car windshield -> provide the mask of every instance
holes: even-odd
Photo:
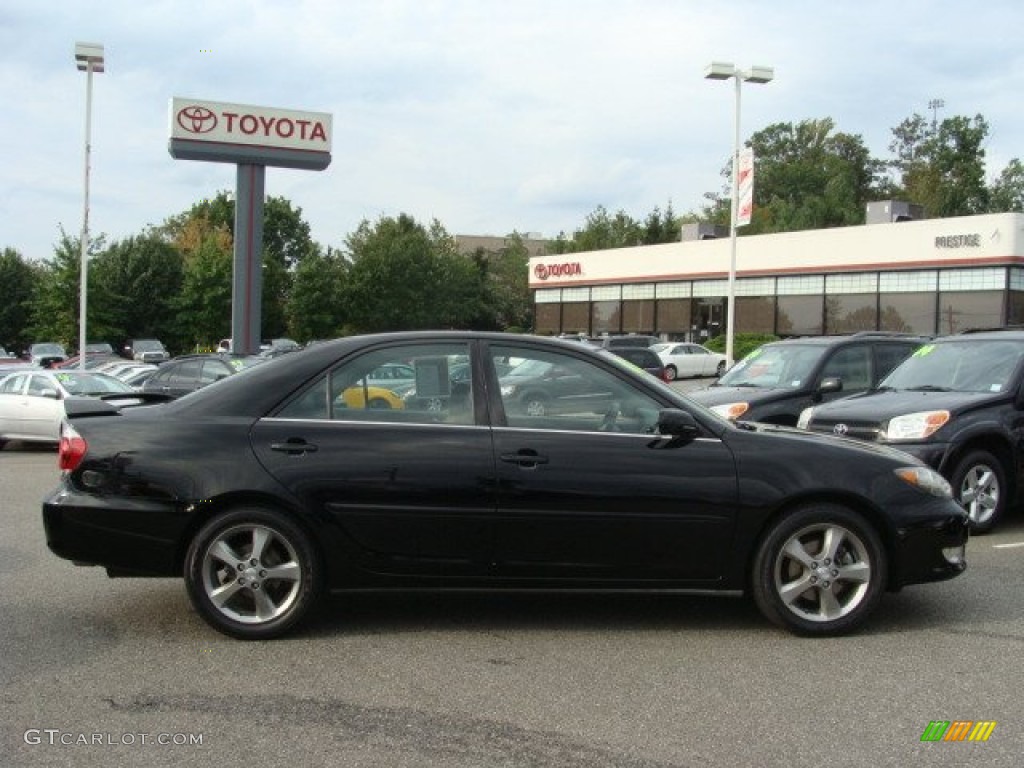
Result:
[[[74,372],[56,374],[55,378],[68,393],[74,395],[92,395],[125,392],[133,392],[130,386],[115,378],[99,374]]]
[[[923,345],[880,383],[880,388],[929,391],[941,390],[963,392],[1003,392],[1009,387],[1013,373],[1024,354],[1024,342],[1011,340],[981,340],[965,337],[964,339]]]
[[[139,340],[133,343],[135,351],[163,351],[163,345],[158,340]]]
[[[32,345],[31,349],[31,353],[35,355],[62,355],[66,353],[63,347],[55,343],[42,343]]]
[[[806,383],[816,364],[824,354],[826,347],[819,344],[787,344],[767,345],[752,352],[734,366],[718,381],[717,386],[798,389]]]

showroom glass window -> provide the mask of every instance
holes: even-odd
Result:
[[[880,274],[879,279],[880,330],[911,333],[932,334],[936,333],[936,306],[937,274],[934,270],[922,271],[887,273]]]
[[[777,314],[776,333],[781,336],[798,335],[821,335],[823,331],[824,299],[824,281],[822,275],[778,277],[777,281]]]

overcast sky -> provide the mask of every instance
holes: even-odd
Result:
[[[451,234],[572,233],[598,205],[639,218],[670,201],[677,214],[699,209],[705,192],[720,190],[733,139],[733,83],[704,80],[704,68],[713,60],[774,67],[776,79],[767,85],[746,84],[742,92],[742,137],[775,123],[831,117],[841,131],[861,135],[873,156],[887,157],[892,128],[914,113],[932,117],[929,101],[942,99],[938,117],[983,115],[990,127],[986,166],[991,179],[1014,157],[1024,158],[1024,4],[1017,0],[981,2],[802,2],[651,0],[189,0],[0,0],[0,153],[0,244],[33,258],[49,258],[62,229],[77,237],[82,225],[86,76],[74,67],[75,41],[102,43],[107,72],[94,76],[90,230],[116,240],[136,234],[235,184],[234,165],[172,159],[168,153],[168,102],[174,96],[333,114],[333,162],[324,172],[267,169],[266,192],[300,207],[317,243],[339,247],[362,220],[407,213],[425,224],[436,217]]]

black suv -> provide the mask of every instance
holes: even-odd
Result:
[[[979,533],[990,530],[1016,498],[1024,475],[1024,329],[1009,329],[967,333],[938,338],[918,349],[874,390],[843,401],[813,407],[801,415],[799,427],[890,445],[916,456],[941,473],[952,484],[954,495],[968,512],[972,530]]]
[[[846,336],[799,337],[765,344],[748,355],[708,388],[688,393],[690,397],[729,419],[795,426],[802,411],[807,407],[871,389],[926,341],[926,337],[882,332],[860,332]]]

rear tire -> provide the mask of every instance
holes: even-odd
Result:
[[[677,379],[678,373],[676,367],[673,365],[668,365],[665,369],[665,376],[668,381],[673,381]]]
[[[812,636],[842,635],[858,628],[876,607],[882,596],[888,576],[884,550],[876,532],[859,514],[836,504],[813,504],[796,510],[780,519],[767,533],[759,545],[753,564],[751,589],[757,606],[769,620],[797,634]]]
[[[1004,468],[997,458],[987,451],[977,450],[969,453],[958,462],[950,479],[956,499],[968,513],[971,533],[987,533],[992,529],[1003,515],[1007,504],[1007,487]]]
[[[718,365],[716,371],[716,377],[719,378],[725,373],[726,369],[726,361],[721,361]]]
[[[185,563],[184,575],[189,596],[196,609],[207,623],[224,634],[244,640],[268,639],[285,633],[303,618],[315,604],[319,596],[322,568],[310,538],[301,527],[282,514],[263,507],[248,507],[229,511],[214,518],[202,527],[189,546]]]

